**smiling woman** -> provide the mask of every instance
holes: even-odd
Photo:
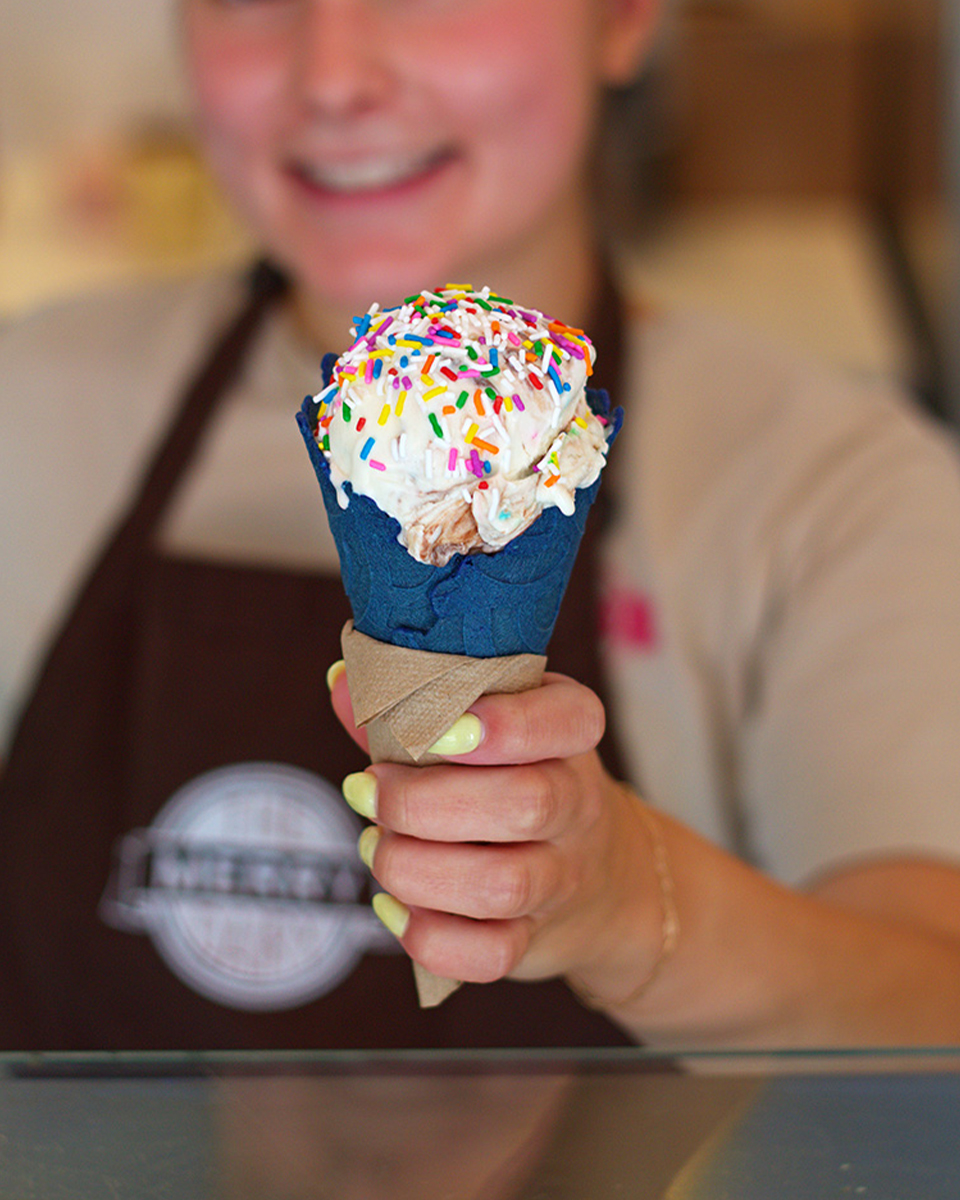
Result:
[[[644,63],[659,16],[657,0],[181,0],[183,50],[205,149],[270,262],[68,303],[0,331],[0,374],[8,402],[0,455],[0,641],[0,713],[10,742],[0,799],[0,1048],[606,1045],[631,1039],[720,1046],[960,1040],[960,484],[955,448],[882,379],[839,375],[702,315],[655,310],[619,295],[595,227],[589,163],[602,97]],[[342,671],[330,671],[333,713],[317,697],[349,614],[332,543],[293,419],[303,397],[320,389],[320,355],[347,346],[384,306],[447,285],[562,318],[559,351],[583,328],[596,348],[595,384],[626,409],[603,489],[615,504],[594,506],[552,641],[542,687],[481,698],[434,743],[432,765],[369,764]],[[421,1011],[397,941],[427,971],[468,982],[438,1010]],[[552,351],[528,347],[543,372]],[[407,621],[410,598],[388,593]],[[496,433],[464,436],[495,449]]]

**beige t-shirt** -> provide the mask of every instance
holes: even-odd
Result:
[[[631,332],[627,413],[619,454],[631,463],[620,475],[619,517],[605,549],[605,642],[616,720],[635,781],[650,801],[790,883],[849,856],[915,850],[960,860],[960,477],[954,448],[885,385],[818,370],[717,320],[695,315],[665,314],[638,322]],[[6,394],[0,473],[0,734],[6,738],[73,590],[125,506],[183,385],[241,299],[236,281],[224,276],[144,288],[51,309],[0,333],[0,373]],[[293,415],[305,393],[318,387],[319,365],[278,312],[260,336],[244,376],[219,412],[168,514],[163,539],[178,552],[300,570],[333,566],[337,559]]]

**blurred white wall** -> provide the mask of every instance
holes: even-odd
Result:
[[[184,112],[176,44],[177,0],[2,0],[0,16],[0,153],[39,148],[55,148],[68,142],[94,140],[142,120]]]

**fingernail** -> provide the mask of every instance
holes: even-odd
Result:
[[[360,858],[371,871],[376,848],[382,834],[381,829],[375,825],[370,825],[364,829],[358,840],[357,847]]]
[[[326,674],[326,682],[328,690],[332,691],[335,684],[346,669],[345,663],[342,659],[334,662],[329,668]]]
[[[365,772],[359,772],[348,775],[343,781],[342,786],[343,796],[352,809],[369,820],[375,820],[377,815],[377,785],[375,777]]]
[[[482,726],[480,720],[472,713],[465,714],[430,747],[429,753],[442,756],[454,756],[466,754],[474,750],[479,746],[482,736]]]
[[[409,924],[410,914],[409,909],[389,893],[379,892],[372,897],[372,906],[376,915],[390,932],[399,939],[403,937]]]

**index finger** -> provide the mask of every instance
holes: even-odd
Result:
[[[479,746],[468,754],[446,756],[450,761],[481,765],[519,764],[566,758],[586,753],[596,747],[604,734],[605,716],[603,705],[593,691],[569,677],[553,673],[546,673],[540,686],[523,692],[482,696],[468,709],[481,721],[482,733]]]
[[[592,750],[599,744],[605,729],[605,713],[601,702],[594,692],[567,676],[546,672],[540,686],[518,693],[488,695],[479,698],[468,710],[480,720],[482,732],[479,746],[468,754],[444,756],[450,761],[482,765],[519,764],[575,756]],[[341,670],[331,687],[331,699],[335,712],[349,734],[365,750],[369,751],[366,732],[355,725],[346,677]]]

